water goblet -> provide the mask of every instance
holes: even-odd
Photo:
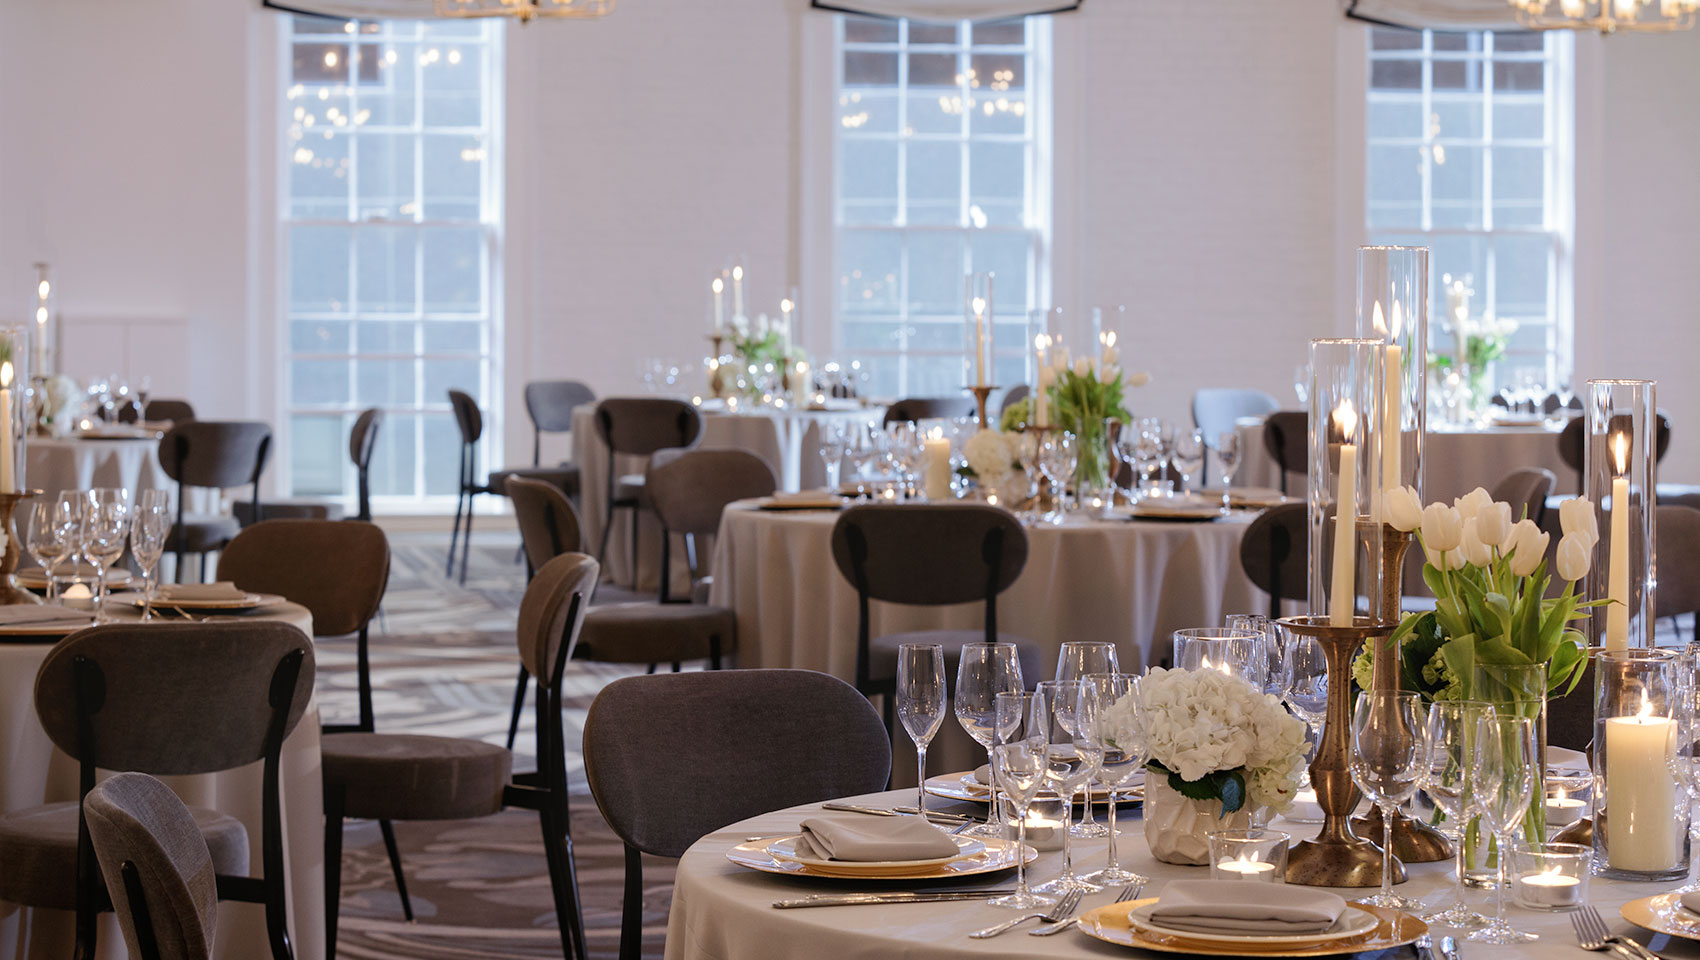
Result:
[[[1063,643],[1059,651],[1055,679],[1061,681],[1079,680],[1090,674],[1114,674],[1120,672],[1116,646],[1112,643],[1092,641],[1072,641]],[[1084,838],[1095,838],[1107,836],[1107,828],[1097,822],[1088,784],[1081,788],[1084,813],[1081,819],[1070,828],[1072,836]],[[1074,802],[1071,795],[1069,803]]]
[[[839,491],[843,461],[846,453],[849,439],[849,423],[839,418],[827,417],[819,421],[818,432],[820,440],[820,451],[824,467],[826,487],[829,492],[835,493]]]
[[[1027,884],[1025,870],[1025,843],[1027,816],[1031,802],[1046,782],[1046,750],[1044,744],[1028,737],[995,745],[991,752],[992,778],[1002,789],[1015,815],[1017,824],[1017,887],[1013,893],[989,900],[988,905],[1004,908],[1025,909],[1056,903],[1056,898],[1037,894]]]
[[[1071,797],[1096,775],[1103,753],[1102,743],[1081,732],[1081,680],[1041,682],[1033,700],[1033,735],[1043,742],[1045,757],[1045,779],[1051,790],[1064,799],[1063,867],[1060,876],[1034,889],[1042,893],[1063,893],[1076,889],[1091,893],[1103,888],[1077,877],[1072,865]],[[1087,730],[1100,729],[1094,718],[1085,717]],[[1088,700],[1087,708],[1095,711],[1096,703]]]
[[[1427,747],[1427,762],[1420,772],[1420,786],[1434,805],[1449,820],[1461,826],[1469,807],[1466,794],[1474,734],[1480,717],[1493,711],[1492,705],[1475,701],[1437,700],[1430,707],[1425,732]],[[1489,923],[1488,918],[1468,908],[1464,902],[1464,858],[1461,851],[1455,859],[1453,903],[1440,910],[1422,917],[1425,922],[1463,929],[1472,929]]]
[[[1392,892],[1392,825],[1400,805],[1414,795],[1422,769],[1426,766],[1425,720],[1419,693],[1371,689],[1360,694],[1351,720],[1352,749],[1348,768],[1353,781],[1380,809],[1383,825],[1381,886],[1378,893],[1357,902],[1400,910],[1426,910],[1426,904]]]
[[[896,679],[896,706],[899,719],[916,746],[918,770],[917,795],[917,810],[925,818],[925,760],[928,747],[944,720],[946,691],[943,649],[939,644],[910,643],[899,646]]]
[[[1052,499],[1050,509],[1041,517],[1047,522],[1060,525],[1066,518],[1066,487],[1075,472],[1078,460],[1075,437],[1071,432],[1060,431],[1046,434],[1040,443],[1038,460],[1040,472],[1049,484]]]
[[[1117,792],[1142,777],[1148,758],[1148,749],[1139,722],[1120,724],[1120,737],[1111,733],[1118,728],[1109,724],[1109,715],[1114,711],[1131,710],[1137,719],[1139,678],[1135,675],[1116,673],[1091,673],[1082,678],[1081,698],[1092,698],[1094,703],[1079,714],[1087,726],[1086,736],[1102,745],[1103,754],[1094,782],[1104,787],[1108,795],[1107,860],[1103,869],[1087,875],[1083,879],[1102,886],[1148,882],[1148,878],[1120,867],[1117,851]],[[1122,738],[1133,737],[1132,743]]]
[[[1221,432],[1216,439],[1215,449],[1217,458],[1218,472],[1223,487],[1223,507],[1225,512],[1230,508],[1230,492],[1233,480],[1241,461],[1241,451],[1240,436],[1237,429]]]
[[[963,729],[989,753],[998,740],[999,727],[997,713],[1000,695],[1020,692],[1024,689],[1017,649],[1012,643],[971,643],[962,645],[953,711]],[[1004,833],[998,817],[999,802],[995,777],[989,785],[989,814],[987,822],[964,832],[971,835],[1001,837]]]
[[[1281,654],[1275,624],[1266,616],[1258,614],[1231,614],[1225,620],[1225,626],[1228,630],[1249,633],[1255,636],[1257,640],[1252,654],[1251,673],[1261,676],[1263,692],[1284,698],[1283,679],[1280,674]]]
[[[1135,477],[1136,493],[1141,496],[1153,488],[1156,479],[1155,475],[1160,467],[1162,452],[1160,433],[1161,421],[1156,418],[1141,418],[1135,425],[1131,454],[1135,465]]]
[[[143,620],[153,620],[152,604],[157,588],[159,563],[172,527],[172,516],[169,492],[164,490],[149,490],[141,493],[135,515],[131,525],[131,551],[143,573],[144,605]]]
[[[107,593],[107,571],[122,555],[128,538],[130,517],[128,504],[125,500],[98,496],[107,491],[93,490],[84,504],[81,520],[81,546],[83,557],[96,568],[97,582],[94,604],[95,623],[106,623],[104,606]]]
[[[1180,473],[1180,483],[1177,493],[1185,495],[1190,479],[1202,470],[1205,454],[1205,446],[1202,432],[1196,429],[1178,432],[1175,436],[1172,459],[1175,469]]]
[[[62,502],[39,500],[32,505],[27,549],[44,571],[47,584],[46,599],[51,602],[56,598],[54,575],[59,561],[71,551],[68,525],[59,521],[55,513]]]
[[[1538,939],[1537,935],[1515,929],[1505,920],[1504,901],[1509,882],[1509,852],[1533,797],[1535,769],[1538,759],[1534,718],[1496,711],[1477,717],[1475,741],[1471,746],[1471,766],[1468,793],[1484,825],[1492,831],[1498,845],[1499,880],[1496,892],[1496,915],[1491,923],[1468,934],[1470,941],[1512,945]]]

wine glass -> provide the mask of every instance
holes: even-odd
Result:
[[[939,644],[906,643],[899,647],[896,680],[896,706],[900,721],[916,746],[918,758],[917,810],[925,819],[925,760],[928,747],[941,726],[945,713],[946,690],[943,649]]]
[[[1393,893],[1392,826],[1399,806],[1411,798],[1417,787],[1420,774],[1425,765],[1425,723],[1420,694],[1393,690],[1371,690],[1360,693],[1351,720],[1352,749],[1348,766],[1353,781],[1381,810],[1383,830],[1381,887],[1378,893],[1357,902],[1400,910],[1426,910],[1425,903]]]
[[[970,643],[962,645],[953,710],[963,730],[989,752],[998,739],[997,709],[1000,695],[1024,691],[1017,647],[1011,643]],[[995,776],[989,785],[989,814],[987,822],[963,832],[971,835],[1001,837],[1004,831],[998,818],[999,802]]]
[[[1010,742],[997,744],[991,751],[991,762],[994,781],[1001,787],[1016,817],[1017,827],[1017,887],[1013,893],[989,900],[988,905],[1004,908],[1025,909],[1056,903],[1056,898],[1037,894],[1028,887],[1025,874],[1025,839],[1028,810],[1032,801],[1046,781],[1046,750],[1042,741],[1012,734]]]
[[[1275,625],[1267,616],[1256,614],[1231,614],[1225,620],[1226,630],[1252,634],[1256,639],[1248,667],[1249,673],[1259,678],[1259,685],[1265,693],[1272,694],[1280,698],[1284,697],[1279,667],[1281,660]]]
[[[95,593],[95,623],[106,623],[104,606],[107,592],[107,571],[122,556],[129,533],[130,512],[127,497],[115,497],[110,494],[124,492],[107,489],[90,490],[84,503],[81,518],[81,546],[83,557],[96,568],[97,586]]]
[[[1180,484],[1177,493],[1185,495],[1190,479],[1202,470],[1205,453],[1205,446],[1202,432],[1197,429],[1178,432],[1175,437],[1172,462],[1180,474]]]
[[[1063,868],[1058,877],[1036,888],[1038,892],[1060,894],[1076,889],[1094,893],[1103,888],[1078,877],[1074,872],[1072,861],[1072,832],[1068,829],[1071,816],[1072,796],[1095,776],[1102,759],[1102,744],[1081,733],[1081,680],[1040,682],[1033,703],[1033,736],[1042,741],[1045,757],[1045,779],[1051,790],[1064,799]],[[1087,717],[1087,729],[1098,729],[1097,720]],[[1096,706],[1089,701],[1088,709]]]
[[[1468,792],[1484,824],[1497,838],[1499,879],[1496,894],[1496,913],[1492,923],[1468,934],[1471,941],[1499,944],[1513,944],[1537,940],[1537,935],[1514,929],[1505,919],[1504,900],[1509,881],[1509,852],[1532,799],[1538,759],[1534,718],[1496,711],[1477,717],[1475,741],[1471,746],[1471,778]]]
[[[1079,680],[1090,674],[1114,674],[1120,672],[1116,647],[1112,642],[1072,641],[1063,643],[1059,651],[1055,679],[1061,681]],[[1107,828],[1096,822],[1089,784],[1082,787],[1083,818],[1071,827],[1072,836],[1084,838],[1095,838],[1107,836]],[[1073,799],[1071,795],[1067,800],[1072,805]]]
[[[1230,506],[1230,491],[1241,460],[1240,433],[1236,430],[1228,430],[1219,434],[1216,439],[1215,451],[1217,456],[1218,474],[1221,480],[1223,489],[1223,506],[1225,512]]]
[[[837,493],[840,487],[842,463],[848,446],[850,425],[844,420],[834,417],[826,417],[818,421],[818,433],[820,441],[820,451],[824,466],[826,488],[831,493]]]
[[[1094,700],[1090,708],[1081,710],[1080,715],[1087,727],[1086,736],[1102,745],[1102,759],[1095,779],[1108,793],[1108,843],[1106,867],[1084,877],[1087,881],[1106,887],[1120,884],[1149,882],[1148,878],[1120,867],[1116,843],[1117,804],[1116,793],[1143,774],[1148,757],[1148,747],[1139,723],[1127,724],[1120,732],[1107,722],[1109,712],[1118,709],[1131,709],[1138,715],[1138,676],[1118,673],[1090,673],[1081,678],[1081,698]]]
[[[1160,419],[1147,417],[1139,419],[1135,426],[1135,435],[1131,441],[1133,445],[1131,455],[1135,464],[1135,476],[1136,494],[1142,495],[1150,489],[1155,480],[1154,476],[1160,465],[1161,454]]]
[[[1265,688],[1266,670],[1260,634],[1243,629],[1204,627],[1176,630],[1173,634],[1173,664],[1177,669],[1188,670],[1212,669],[1243,679],[1259,690]]]
[[[68,525],[60,520],[56,513],[64,501],[49,502],[43,499],[35,502],[32,506],[27,548],[36,561],[43,569],[47,583],[46,597],[49,603],[56,598],[54,575],[58,562],[71,551]]]
[[[921,433],[916,423],[908,421],[895,421],[886,428],[888,439],[886,450],[888,460],[902,482],[905,498],[917,496],[917,470],[922,449]]]
[[[1435,806],[1452,822],[1462,824],[1469,807],[1467,793],[1473,737],[1480,717],[1493,711],[1492,705],[1475,701],[1439,700],[1431,705],[1425,731],[1428,751],[1426,764],[1420,774],[1420,785]],[[1455,861],[1453,902],[1442,910],[1421,917],[1425,922],[1470,930],[1488,923],[1488,918],[1469,909],[1464,902],[1464,858],[1461,852]]]
[[[143,620],[153,619],[151,606],[157,587],[159,562],[172,526],[172,517],[169,492],[165,490],[149,490],[141,493],[135,516],[131,524],[131,547],[132,553],[143,572],[144,594]]]
[[[1287,691],[1285,701],[1294,714],[1306,722],[1313,735],[1319,732],[1326,715],[1328,695],[1328,673],[1325,651],[1313,636],[1290,635],[1285,643],[1284,684]]]
[[[1052,524],[1061,524],[1065,519],[1065,488],[1075,472],[1078,460],[1075,435],[1067,430],[1045,435],[1040,444],[1038,460],[1040,472],[1048,482],[1051,490],[1051,508],[1041,518]]]

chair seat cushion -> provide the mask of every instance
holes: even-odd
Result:
[[[580,491],[580,472],[578,467],[568,464],[554,467],[513,467],[494,472],[489,475],[487,486],[490,492],[500,495],[506,495],[505,484],[508,477],[519,477],[537,480],[557,486],[570,497],[576,497]]]
[[[475,740],[410,734],[340,733],[325,736],[322,741],[324,781],[327,791],[340,787],[344,794],[344,816],[356,818],[400,820],[467,819],[490,815],[501,810],[504,789],[510,781],[512,758],[507,749]]]
[[[78,827],[78,803],[62,802],[17,810],[0,816],[0,900],[31,906],[71,910],[76,906],[76,858]],[[207,844],[216,873],[244,877],[250,874],[249,838],[243,823],[235,817],[204,808],[193,807],[189,809]]]
[[[240,531],[240,525],[234,516],[210,515],[187,515],[182,518],[182,549],[188,552],[201,553],[220,549]],[[165,551],[169,553],[180,548],[175,525],[166,540]]]
[[[717,639],[722,655],[734,649],[736,626],[733,612],[725,608],[694,604],[629,603],[593,606],[586,612],[580,634],[578,656],[596,661],[626,663],[657,663],[708,658],[712,654],[711,641]]]
[[[985,630],[936,630],[892,634],[871,639],[869,645],[869,680],[876,682],[895,681],[899,647],[908,643],[924,643],[939,644],[943,647],[947,683],[953,690],[962,646],[969,643],[985,642]],[[1041,676],[1042,665],[1038,645],[1023,638],[999,632],[998,640],[1016,645],[1023,679],[1027,688],[1031,691],[1039,680],[1048,678],[1048,674]]]
[[[644,474],[629,474],[618,477],[615,484],[614,500],[618,502],[635,502],[642,506],[648,506],[650,502],[645,484]]]
[[[296,519],[341,520],[344,515],[342,505],[333,502],[302,499],[285,500],[262,500],[260,506],[260,519]],[[233,515],[240,525],[245,527],[257,521],[251,501],[237,501],[232,506]]]

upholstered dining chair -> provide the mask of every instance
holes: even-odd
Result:
[[[1280,489],[1283,494],[1289,494],[1289,473],[1306,474],[1308,469],[1308,413],[1304,411],[1277,411],[1268,415],[1265,421],[1263,439],[1265,448],[1278,467],[1280,474]]]
[[[376,448],[377,438],[386,416],[382,410],[374,407],[362,411],[355,420],[350,430],[349,447],[350,459],[356,470],[357,482],[357,511],[354,519],[360,521],[370,521],[372,517],[370,501],[370,467]]]
[[[161,398],[149,400],[144,408],[144,418],[151,422],[170,422],[175,425],[195,419],[195,413],[191,404],[186,400]]]
[[[520,477],[509,479],[507,490],[521,535],[529,579],[549,561],[562,554],[582,552],[582,534],[577,510],[559,487],[543,481]],[[509,750],[513,748],[530,681],[530,674],[522,661],[519,670],[506,744]]]
[[[894,422],[912,422],[930,419],[958,419],[975,417],[977,409],[973,397],[948,397],[920,398],[912,397],[898,400],[886,408],[881,425],[889,425]]]
[[[1024,400],[1028,399],[1031,394],[1031,388],[1026,384],[1017,384],[1006,390],[1000,400],[998,411],[1000,422],[1004,412],[1010,407]]]
[[[271,428],[260,422],[192,420],[175,424],[160,440],[157,457],[165,474],[178,484],[177,506],[174,526],[164,549],[175,554],[175,580],[182,583],[185,555],[192,552],[199,556],[202,576],[205,580],[207,554],[221,549],[239,530],[236,517],[217,515],[190,515],[185,508],[187,490],[192,487],[223,489],[251,485],[250,508],[255,516],[260,516],[259,485],[268,458]]]
[[[588,385],[576,380],[529,381],[524,388],[524,398],[528,415],[533,427],[533,453],[531,471],[521,468],[504,471],[509,475],[535,477],[546,472],[544,479],[558,483],[569,496],[578,496],[580,479],[578,466],[564,462],[551,469],[541,466],[541,438],[544,433],[571,433],[575,408],[596,402],[596,395]],[[556,479],[556,471],[563,472],[563,479]]]
[[[249,836],[240,819],[198,807],[192,812],[215,865],[219,899],[264,904],[270,953],[275,960],[293,957],[288,931],[279,774],[281,745],[301,719],[313,691],[314,663],[311,642],[296,627],[275,621],[251,620],[196,623],[110,624],[79,631],[57,644],[39,667],[34,692],[37,717],[52,743],[79,765],[79,801],[95,786],[96,770],[144,772],[160,776],[216,773],[261,761],[261,875],[250,876]],[[110,907],[79,802],[64,802],[0,813],[0,899],[22,905],[76,910],[76,957],[91,957],[96,946],[96,913]]]
[[[606,820],[625,845],[625,877],[619,957],[634,960],[642,953],[642,854],[678,858],[699,838],[728,824],[772,810],[883,789],[891,772],[891,751],[887,733],[877,714],[853,687],[829,675],[804,670],[772,669],[630,677],[610,683],[593,701],[584,725],[584,767],[593,797]],[[820,732],[831,731],[832,749],[820,750]]]
[[[1509,473],[1495,485],[1491,492],[1492,500],[1510,504],[1513,522],[1527,517],[1538,525],[1544,522],[1547,499],[1556,485],[1556,477],[1551,471],[1543,468],[1519,468]]]
[[[84,798],[84,814],[92,846],[131,955],[139,960],[211,960],[216,923],[217,889],[214,863],[192,813],[166,785],[143,773],[121,773],[97,784]]]
[[[1191,406],[1193,422],[1201,432],[1206,442],[1204,475],[1209,476],[1208,459],[1221,434],[1236,430],[1238,420],[1243,417],[1262,416],[1274,413],[1279,407],[1274,397],[1260,390],[1231,388],[1204,388],[1195,391]]]
[[[445,574],[446,578],[453,575],[456,547],[461,537],[462,518],[465,518],[464,542],[460,542],[461,552],[461,567],[460,582],[464,585],[471,538],[474,500],[477,495],[497,493],[486,480],[480,483],[476,478],[478,456],[477,445],[481,440],[484,428],[483,415],[475,399],[463,391],[450,388],[448,395],[460,438],[457,474],[457,499]]]
[[[1585,489],[1585,434],[1587,417],[1583,415],[1571,418],[1560,433],[1557,440],[1560,459],[1576,473],[1577,484],[1576,489],[1578,493]],[[1670,443],[1671,421],[1663,410],[1658,410],[1655,437],[1655,462],[1662,462]]]
[[[594,558],[572,552],[552,559],[536,572],[521,601],[516,634],[520,658],[539,685],[536,714],[538,771],[513,775],[510,751],[473,739],[375,732],[340,733],[325,737],[322,744],[326,826],[325,833],[326,957],[334,957],[340,892],[343,822],[346,817],[392,821],[470,819],[494,814],[509,806],[538,811],[553,903],[564,955],[584,960],[586,949],[568,815],[568,794],[561,686],[565,661],[576,642],[585,608],[597,582],[599,567]]]
[[[899,646],[905,643],[938,643],[944,647],[947,680],[953,684],[962,645],[977,642],[1007,642],[1016,644],[1024,680],[1030,687],[1039,680],[1042,667],[1038,647],[1030,641],[998,631],[997,597],[1017,580],[1028,558],[1028,539],[1019,521],[1005,509],[981,504],[952,503],[944,504],[867,504],[850,507],[839,516],[830,538],[835,567],[858,593],[858,632],[855,686],[865,696],[882,695],[885,721],[891,726]],[[984,605],[983,629],[918,631],[872,637],[870,603],[875,600],[905,605],[936,606],[975,602]]]
[[[1696,614],[1696,638],[1700,638],[1700,511],[1690,506],[1658,504],[1655,513],[1655,541],[1665,562],[1660,565],[1655,602],[1655,618],[1660,619],[1670,618],[1679,641],[1681,637],[1681,626],[1678,617],[1683,614]]]
[[[609,452],[606,493],[606,508],[597,556],[599,561],[605,558],[616,509],[629,509],[632,514],[632,569],[637,570],[638,529],[642,511],[649,506],[643,475],[619,475],[617,458],[621,455],[648,457],[661,449],[693,447],[700,439],[703,418],[693,404],[666,398],[640,397],[636,398],[609,398],[598,402],[595,419],[598,435]]]
[[[1279,619],[1282,600],[1305,600],[1308,595],[1308,563],[1309,543],[1307,503],[1285,503],[1265,510],[1248,525],[1240,543],[1239,555],[1242,568],[1252,583],[1269,595],[1269,617]]]

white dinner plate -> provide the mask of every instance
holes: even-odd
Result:
[[[777,860],[796,862],[822,872],[834,872],[852,875],[880,875],[905,874],[938,867],[979,854],[985,850],[985,844],[978,840],[959,836],[949,836],[959,849],[955,854],[943,857],[893,861],[849,861],[811,857],[798,851],[799,836],[784,837],[767,845],[766,852]]]
[[[947,799],[984,803],[989,801],[989,788],[975,776],[975,772],[936,775],[925,782],[925,793]],[[1137,781],[1118,790],[1116,796],[1118,803],[1136,802],[1143,799],[1143,781]],[[1091,799],[1096,804],[1107,803],[1109,798],[1107,790],[1095,782],[1092,786]],[[1039,798],[1054,798],[1054,793],[1040,792]]]
[[[830,868],[825,869],[793,860],[780,859],[768,851],[771,840],[755,840],[736,845],[726,852],[727,859],[734,864],[758,871],[791,876],[811,877],[841,880],[942,879],[979,875],[1013,869],[1019,859],[1031,864],[1038,852],[1030,845],[1019,845],[1013,840],[986,838],[980,841],[985,847],[977,853],[929,866],[909,868],[888,873],[875,874],[846,872]]]
[[[825,510],[839,510],[845,507],[845,499],[823,492],[817,496],[806,496],[794,495],[782,497],[768,497],[756,502],[759,509],[768,511]]]
[[[1380,922],[1380,918],[1355,904],[1350,903],[1333,926],[1324,931],[1314,933],[1257,935],[1210,932],[1171,926],[1152,920],[1150,915],[1159,905],[1156,900],[1133,908],[1127,916],[1136,927],[1153,933],[1215,943],[1247,945],[1309,944],[1353,938],[1375,930]]]
[[[188,611],[210,611],[251,610],[261,607],[285,602],[286,598],[279,595],[248,593],[241,598],[219,599],[169,599],[163,596],[153,599],[154,609],[168,609]],[[130,593],[117,598],[137,607],[144,606],[145,598],[139,593]]]

